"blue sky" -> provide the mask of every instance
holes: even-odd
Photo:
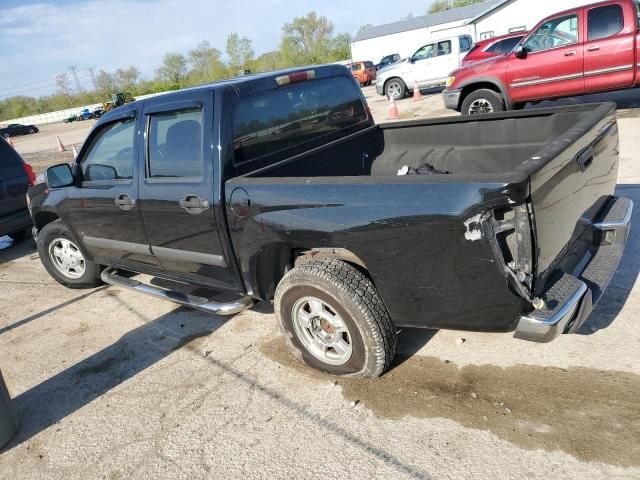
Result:
[[[86,69],[90,67],[108,70],[134,65],[141,69],[146,77],[151,77],[167,51],[185,53],[204,39],[223,51],[227,34],[234,31],[251,38],[257,55],[276,48],[280,39],[282,25],[313,10],[328,17],[334,24],[336,32],[347,32],[354,35],[361,25],[388,23],[411,12],[415,15],[423,15],[432,0],[407,0],[393,3],[383,0],[233,0],[229,1],[211,0],[23,0],[0,0],[0,99],[18,93],[36,96],[53,92],[56,74],[67,71],[72,64],[78,67],[83,87],[90,88],[90,81]]]

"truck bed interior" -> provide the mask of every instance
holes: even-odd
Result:
[[[379,125],[328,144],[316,149],[248,174],[251,177],[326,177],[349,176],[396,176],[403,166],[418,168],[426,164],[440,171],[455,175],[495,174],[513,171],[520,164],[533,156],[545,146],[593,113],[593,106],[581,105],[560,110],[552,109],[531,110],[480,118],[476,120],[465,117]]]

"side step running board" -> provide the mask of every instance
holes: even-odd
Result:
[[[187,294],[146,284],[133,279],[118,275],[117,270],[113,268],[107,268],[101,273],[101,278],[105,283],[126,288],[141,293],[189,307],[199,310],[219,315],[233,315],[251,307],[254,301],[249,297],[244,297],[232,302],[226,303],[213,302],[206,298]]]

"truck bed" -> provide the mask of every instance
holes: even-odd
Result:
[[[232,242],[242,263],[241,270],[247,284],[257,285],[257,295],[268,299],[274,287],[269,277],[250,278],[263,255],[288,257],[292,250],[312,247],[348,249],[366,265],[398,325],[488,330],[512,330],[526,303],[549,288],[549,279],[558,268],[571,269],[585,259],[593,242],[584,238],[588,222],[600,216],[611,199],[617,179],[617,132],[614,104],[596,104],[562,108],[512,112],[475,118],[461,117],[415,122],[402,122],[377,126],[226,182],[227,205],[233,205],[232,192],[240,186],[251,203],[251,215],[231,227]],[[529,293],[525,293],[507,277],[505,265],[526,255],[530,276]],[[418,167],[426,163],[449,174],[397,176],[402,166]],[[515,209],[526,224],[524,230],[499,225],[513,223]]]

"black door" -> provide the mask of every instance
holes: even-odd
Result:
[[[213,93],[193,91],[184,93],[178,101],[170,101],[159,97],[148,100],[144,107],[146,125],[145,132],[145,171],[140,180],[140,210],[152,251],[169,275],[192,282],[218,287],[235,289],[234,278],[227,264],[220,237],[214,209],[214,181],[213,158],[219,153],[212,140],[213,122]]]
[[[137,163],[138,148],[136,139],[141,135],[135,109],[122,111],[118,119],[101,126],[90,135],[78,158],[78,179],[77,186],[68,188],[66,214],[69,224],[80,238],[87,249],[97,262],[112,265],[119,265],[141,271],[156,271],[160,268],[156,259],[152,256],[141,220],[138,202]]]

